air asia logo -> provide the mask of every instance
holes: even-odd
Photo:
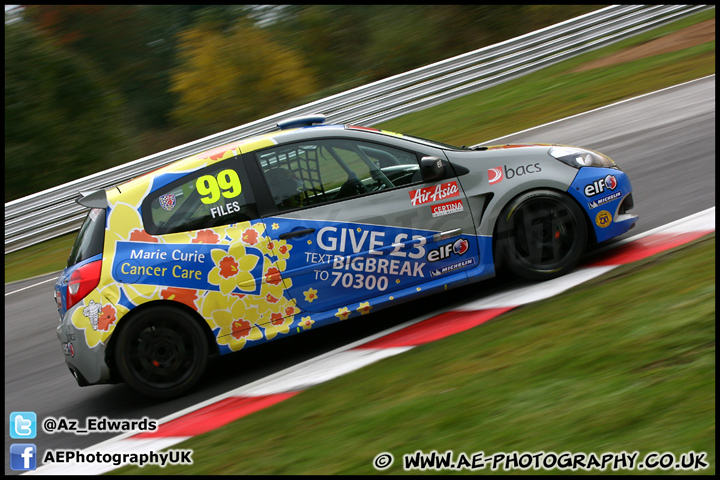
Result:
[[[454,255],[462,256],[469,250],[469,243],[467,239],[461,238],[453,243],[449,243],[441,246],[434,250],[432,250],[427,254],[426,259],[430,262],[434,262],[446,259]]]
[[[423,188],[411,191],[409,193],[412,205],[415,206],[452,197],[459,196],[459,189],[456,181],[451,181],[451,182],[440,184],[433,187]]]
[[[537,173],[542,171],[541,167],[538,162],[534,164],[529,164],[525,166],[520,166],[513,169],[513,168],[505,166],[488,169],[488,180],[490,185],[498,183],[504,179],[511,179],[517,176],[521,176],[527,174]]]
[[[603,192],[607,189],[611,191],[615,190],[618,184],[618,182],[615,176],[610,174],[603,179],[597,180],[591,184],[586,185],[584,188],[584,194],[589,197],[599,194]]]

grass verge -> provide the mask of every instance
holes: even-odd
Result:
[[[380,127],[387,130],[415,135],[457,145],[472,145],[638,95],[715,73],[715,41],[678,51],[574,74],[573,70],[586,63],[715,17],[715,10],[711,9],[595,51],[590,52],[512,81],[441,105],[383,123]],[[71,240],[65,250],[63,241],[58,245],[47,242],[37,246],[34,253],[15,252],[5,256],[5,281],[9,282],[62,269],[69,253]]]
[[[618,269],[558,296],[511,311],[498,320],[377,363],[305,391],[293,398],[173,447],[194,449],[192,467],[125,467],[112,473],[128,474],[375,474],[371,460],[382,451],[394,454],[395,464],[383,473],[402,474],[402,454],[453,450],[455,454],[483,451],[488,455],[498,452],[639,452],[639,458],[650,452],[671,452],[678,458],[687,451],[706,452],[709,468],[696,473],[714,474],[715,468],[715,240],[714,233],[692,244]],[[609,470],[601,473],[647,473]],[[487,469],[479,473],[502,473]]]

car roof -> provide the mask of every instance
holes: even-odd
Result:
[[[404,135],[368,127],[338,124],[321,124],[319,125],[309,125],[292,128],[282,128],[276,131],[244,138],[197,153],[146,173],[118,186],[118,190],[125,191],[147,182],[158,175],[178,173],[186,174],[204,167],[212,163],[236,156],[287,142],[293,142],[299,139],[297,133],[304,130],[316,134],[322,132],[343,131],[350,130],[376,133],[397,138]],[[294,127],[299,124],[298,119],[293,123],[289,124]]]

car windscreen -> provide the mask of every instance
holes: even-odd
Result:
[[[105,227],[105,209],[94,208],[90,210],[83,224],[73,245],[68,261],[67,266],[69,267],[103,252],[103,248]]]

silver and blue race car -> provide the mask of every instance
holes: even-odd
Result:
[[[634,226],[637,217],[627,212],[633,207],[631,182],[610,158],[591,150],[561,145],[504,145],[463,148],[367,127],[325,124],[321,114],[280,122],[276,132],[244,139],[186,158],[116,187],[84,195],[77,201],[90,209],[54,291],[61,320],[57,330],[68,367],[80,386],[124,381],[147,396],[168,397],[183,394],[201,378],[210,355],[231,353],[271,340],[368,314],[425,295],[493,277],[500,269],[539,282],[573,270],[588,245],[620,236]]]

